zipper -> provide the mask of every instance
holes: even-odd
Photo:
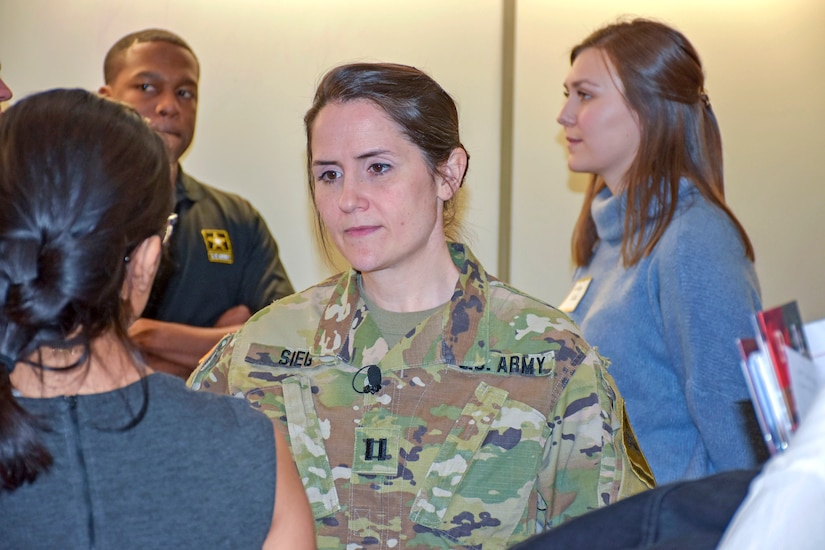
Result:
[[[89,478],[82,449],[82,440],[77,408],[77,396],[73,395],[64,397],[68,401],[70,414],[74,430],[76,458],[80,470],[82,486],[83,496],[86,505],[89,548],[94,550],[95,544],[95,535],[93,518],[91,493],[89,485]]]

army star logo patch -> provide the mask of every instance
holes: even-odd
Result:
[[[206,249],[207,255],[209,262],[231,264],[235,261],[230,238],[227,231],[220,229],[202,229],[201,232]]]

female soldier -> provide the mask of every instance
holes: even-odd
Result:
[[[169,166],[162,141],[133,110],[81,90],[54,90],[22,100],[0,118],[0,300],[0,548],[261,548],[315,548],[310,510],[284,439],[267,418],[234,399],[195,394],[170,375],[149,373],[127,338],[127,328],[145,306],[164,242],[171,233]]]
[[[577,266],[575,295],[580,297],[563,305],[586,335],[613,364],[611,371],[624,396],[641,444],[659,483],[698,477],[722,470],[752,466],[756,459],[742,404],[749,399],[734,340],[752,334],[751,316],[760,306],[759,287],[753,264],[753,248],[742,226],[725,203],[720,132],[704,84],[702,67],[696,50],[680,32],[648,19],[616,23],[596,31],[572,50],[570,71],[565,84],[567,99],[558,118],[567,138],[569,169],[593,174],[573,237],[573,257]]]
[[[459,139],[457,109],[451,97],[431,78],[413,67],[388,64],[353,64],[335,68],[323,78],[306,118],[309,186],[320,227],[353,268],[262,310],[235,336],[223,341],[190,380],[195,388],[246,397],[256,407],[287,423],[293,452],[315,513],[319,547],[502,548],[533,533],[537,523],[550,526],[645,488],[647,468],[623,413],[622,402],[602,361],[565,315],[489,276],[466,246],[446,240],[452,230],[454,198],[464,179],[469,157]]]

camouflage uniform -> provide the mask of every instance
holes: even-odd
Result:
[[[624,406],[603,361],[564,314],[490,277],[464,245],[450,244],[450,251],[461,275],[449,305],[423,321],[397,345],[389,350],[359,294],[357,272],[343,273],[301,293],[283,299],[256,314],[235,337],[227,337],[189,379],[193,388],[245,397],[253,406],[286,423],[291,448],[316,518],[319,548],[503,548],[534,533],[537,525],[549,527],[652,486],[652,476],[624,414]],[[383,381],[377,394],[363,393],[367,365],[380,366]]]

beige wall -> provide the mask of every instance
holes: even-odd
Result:
[[[467,184],[467,231],[470,243],[490,270],[496,271],[498,231],[499,123],[502,2],[491,0],[144,0],[139,3],[111,0],[0,0],[0,57],[4,77],[18,95],[58,86],[100,87],[102,57],[113,42],[127,32],[155,25],[179,32],[191,43],[203,64],[197,138],[183,165],[196,177],[246,196],[261,210],[279,242],[285,263],[297,288],[306,287],[330,272],[313,244],[305,186],[302,119],[320,74],[336,64],[353,60],[386,60],[416,65],[432,74],[459,102],[464,140],[473,158]],[[570,47],[599,25],[627,13],[653,16],[676,25],[691,38],[706,63],[709,93],[723,130],[729,201],[754,240],[766,306],[797,298],[806,320],[825,317],[825,293],[820,289],[825,265],[821,213],[825,207],[825,189],[814,166],[823,155],[825,110],[825,4],[819,0],[758,0],[624,1],[619,13],[614,0],[521,0],[517,6],[512,250],[510,259],[512,284],[556,304],[570,288],[569,234],[580,206],[582,179],[568,174],[556,116]]]

